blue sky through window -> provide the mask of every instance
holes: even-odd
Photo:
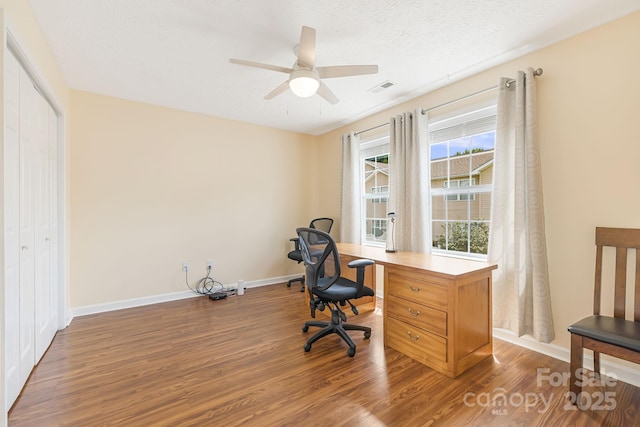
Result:
[[[433,160],[441,159],[447,157],[447,152],[450,156],[454,156],[458,153],[462,153],[466,150],[472,150],[478,148],[485,150],[490,150],[494,148],[495,132],[489,132],[483,134],[460,138],[448,141],[448,142],[433,144],[430,147],[430,159]]]

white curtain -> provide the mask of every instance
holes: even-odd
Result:
[[[390,172],[389,199],[389,212],[396,212],[397,217],[394,230],[395,242],[395,248],[400,251],[406,251],[426,253],[431,253],[431,234],[429,204],[429,164],[427,130],[427,118],[419,109],[390,119],[390,144],[389,167]],[[392,225],[389,222],[387,233]]]
[[[359,161],[360,137],[354,132],[342,136],[342,183],[341,206],[340,237],[340,242],[351,243],[361,243],[361,206],[360,188]]]
[[[536,113],[536,85],[533,68],[528,68],[526,72],[519,71],[515,80],[507,87],[508,78],[502,78],[499,84],[494,166],[494,188],[492,200],[488,260],[499,265],[493,276],[493,323],[495,327],[508,329],[520,336],[527,334],[542,342],[551,342],[554,338],[554,328],[551,307],[545,234],[543,198],[540,159]]]

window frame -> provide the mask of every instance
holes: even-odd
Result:
[[[386,244],[386,239],[382,240],[377,239],[373,240],[369,239],[369,235],[375,236],[375,230],[380,230],[384,229],[383,233],[386,233],[386,228],[387,218],[388,209],[389,191],[388,178],[386,185],[371,185],[367,185],[367,179],[365,171],[365,162],[372,157],[380,157],[389,156],[390,146],[390,135],[384,135],[360,142],[359,150],[360,154],[359,163],[359,183],[361,206],[360,218],[361,236],[361,244],[369,246],[384,247]],[[367,217],[367,203],[369,202],[374,205],[387,205],[383,217]],[[375,191],[367,192],[367,188],[376,189],[386,187],[387,192],[379,192]],[[387,177],[389,176],[389,169],[387,165],[386,171]],[[371,227],[367,226],[371,220]]]
[[[443,187],[450,191],[444,195],[445,201],[475,201],[475,193],[465,190],[469,188],[476,186],[476,179],[473,175],[472,177],[454,179],[450,179],[443,181]],[[455,192],[455,188],[465,188],[464,192]],[[459,185],[464,181],[469,181],[470,185],[463,186]],[[457,182],[457,186],[452,187],[447,184],[453,182]],[[453,195],[456,198],[452,198]],[[467,198],[463,198],[466,196]]]
[[[450,175],[450,169],[448,164],[447,173],[441,188],[436,188],[431,185],[433,180],[429,179],[430,195],[429,205],[431,212],[429,225],[432,230],[438,225],[444,225],[446,230],[445,237],[448,246],[449,224],[461,223],[465,224],[467,231],[467,252],[436,248],[434,244],[436,236],[433,232],[431,252],[438,255],[469,259],[486,260],[487,254],[471,253],[471,240],[472,228],[482,224],[489,225],[491,213],[489,207],[489,219],[483,219],[479,218],[475,219],[471,218],[471,206],[480,194],[488,194],[491,198],[493,194],[493,178],[489,184],[479,183],[470,166],[469,175]],[[433,132],[446,131],[457,126],[464,130],[466,123],[485,118],[496,117],[496,105],[493,103],[489,105],[478,105],[454,112],[449,117],[434,120],[429,123],[427,132],[429,139],[429,150],[428,157],[431,165],[432,145],[454,141],[458,139],[494,132],[494,151],[495,149],[495,121],[491,130],[473,131],[468,134],[464,134],[433,142]],[[450,219],[448,211],[449,207],[448,203],[466,203],[467,214],[466,219]],[[433,200],[434,196],[442,196],[445,210],[444,219],[434,219],[434,205]],[[460,181],[471,180],[471,185],[460,187]],[[449,159],[454,158],[447,149],[448,155],[434,160]],[[447,182],[458,182],[458,187],[447,186]],[[462,199],[463,193],[455,190],[463,189],[468,198]],[[468,155],[471,162],[474,153],[471,149]],[[456,200],[447,199],[456,194]]]
[[[371,199],[372,203],[383,203],[388,202],[389,186],[387,185],[384,185],[380,186],[375,186],[371,187],[371,192],[369,193],[376,194],[386,194],[386,196],[384,197],[377,198]],[[380,191],[377,190],[380,189]]]

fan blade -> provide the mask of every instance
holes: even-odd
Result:
[[[257,68],[265,69],[290,74],[293,70],[290,68],[283,67],[272,65],[243,60],[232,58],[228,61],[235,64],[242,65]]]
[[[337,104],[339,101],[335,94],[321,81],[318,90],[317,89],[317,94],[323,98],[328,102],[333,105]]]
[[[345,65],[343,66],[335,66],[317,67],[316,69],[320,78],[327,78],[344,77],[378,73],[378,65]]]
[[[289,81],[287,80],[281,84],[264,97],[266,98],[265,99],[269,100],[285,92],[289,87]]]
[[[315,60],[316,40],[316,30],[310,27],[303,26],[301,32],[300,42],[298,50],[298,57],[297,64],[302,67],[313,68]]]

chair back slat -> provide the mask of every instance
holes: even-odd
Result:
[[[600,227],[596,227],[596,245],[603,246],[617,247],[636,248],[636,249],[640,248],[640,229],[614,228]]]
[[[626,298],[626,284],[627,262],[627,249],[624,247],[618,247],[616,250],[615,285],[614,298],[614,317],[619,318],[625,318]]]
[[[595,275],[594,294],[594,301],[593,299],[594,307],[594,315],[599,315],[600,313],[601,290],[602,274],[603,246],[599,245],[597,246],[596,261]]]
[[[636,259],[635,282],[634,303],[634,320],[640,322],[640,250],[636,249]]]
[[[602,280],[603,247],[611,247],[616,248],[615,257],[614,300],[614,318],[626,318],[626,300],[627,286],[634,286],[633,292],[634,320],[640,321],[640,229],[596,227],[596,243],[597,247],[596,262],[596,273],[594,291],[594,314],[600,314],[600,307]],[[627,283],[627,273],[628,265],[627,258],[629,249],[634,249],[636,253],[635,272],[635,281]]]

